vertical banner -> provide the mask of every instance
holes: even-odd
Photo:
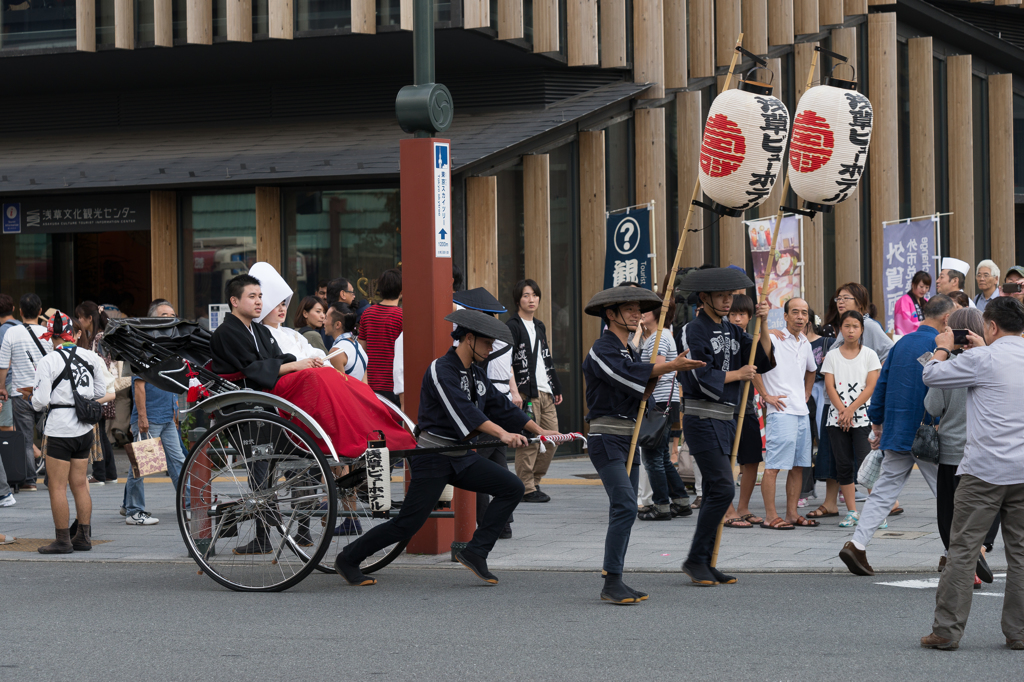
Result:
[[[435,258],[451,258],[452,254],[451,243],[450,157],[450,143],[434,142],[434,218]]]
[[[894,330],[894,309],[898,300],[909,291],[914,275],[919,271],[927,272],[932,276],[933,292],[937,271],[935,263],[935,254],[937,221],[933,216],[914,221],[888,224],[883,226],[883,244],[884,262],[883,279],[885,290],[885,318],[886,330],[892,334]]]
[[[778,236],[779,241],[776,258],[768,288],[767,298],[771,306],[767,322],[769,329],[781,329],[785,327],[783,306],[789,299],[803,296],[802,261],[802,216],[787,215],[783,217]],[[755,283],[759,292],[763,289],[775,218],[776,217],[745,221],[750,244]]]
[[[651,208],[646,206],[642,208],[607,215],[606,221],[607,237],[604,288],[616,287],[623,282],[637,282],[641,288],[652,289],[650,228]]]

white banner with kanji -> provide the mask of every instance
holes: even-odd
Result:
[[[882,277],[885,294],[885,318],[886,330],[891,334],[894,330],[894,309],[898,300],[905,294],[909,292],[914,275],[919,271],[928,272],[932,279],[934,293],[934,284],[937,274],[935,259],[937,221],[933,216],[920,220],[883,225],[883,268]]]

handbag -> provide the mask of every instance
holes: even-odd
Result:
[[[857,482],[867,488],[870,489],[874,487],[880,475],[881,467],[884,456],[883,450],[872,450],[865,456],[857,473]]]
[[[938,464],[940,457],[939,447],[940,443],[939,434],[933,424],[933,420],[929,414],[925,413],[925,418],[928,423],[923,422],[918,428],[913,441],[911,452],[914,458],[923,462],[934,464]]]
[[[142,439],[143,433],[138,433],[134,442],[126,444],[125,448],[133,470],[133,477],[138,478],[151,474],[166,470],[166,458],[161,438],[149,438],[147,433],[147,439]]]
[[[648,400],[647,407],[642,422],[638,442],[639,447],[648,449],[660,447],[666,441],[670,425],[670,402],[663,411],[657,404],[652,396]]]

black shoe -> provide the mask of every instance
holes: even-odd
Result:
[[[512,539],[512,530],[510,524],[507,522],[499,535],[499,539]]]
[[[670,512],[673,517],[687,517],[693,515],[693,510],[689,504],[682,504],[672,503],[670,506]]]
[[[551,497],[542,492],[538,489],[530,493],[525,494],[522,501],[530,503],[545,503],[550,501]]]
[[[335,562],[335,569],[337,573],[351,585],[362,586],[368,586],[376,584],[377,580],[362,573],[359,567],[350,563],[344,559],[343,554],[339,553]]]
[[[994,576],[984,556],[985,555],[980,556],[976,566],[976,573],[980,579],[986,583],[992,583],[994,580]]]
[[[718,581],[710,569],[709,565],[693,563],[688,559],[682,563],[681,569],[691,580],[695,584],[701,586],[710,586],[719,585]]]
[[[633,591],[628,588],[621,580],[621,574],[606,574],[604,577],[604,586],[600,595],[601,600],[608,601],[614,604],[623,605],[639,603],[640,597]]]
[[[268,539],[257,537],[245,545],[236,547],[231,551],[236,555],[245,555],[268,554],[273,552],[273,547]]]
[[[498,584],[498,578],[488,570],[485,558],[479,556],[467,550],[462,550],[456,553],[456,558],[462,565],[470,570],[479,578],[490,584]]]
[[[709,567],[710,571],[718,583],[723,584],[734,584],[737,582],[737,578],[723,573],[715,567]]]
[[[650,597],[647,593],[636,590],[626,585],[626,589],[630,591],[637,599],[637,601],[644,601]]]
[[[345,518],[334,530],[333,535],[338,536],[357,536],[362,534],[362,529],[359,520],[354,518]]]

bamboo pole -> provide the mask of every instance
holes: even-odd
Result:
[[[675,288],[674,283],[681,261],[686,238],[695,208],[694,202],[700,198],[700,185],[699,180],[695,184],[685,222],[679,236],[679,240],[676,254],[663,298],[656,337],[651,357],[651,363],[654,364],[660,348],[660,342],[671,295]],[[641,399],[637,417],[633,432],[626,466],[627,470],[627,476],[630,475],[647,400]],[[729,88],[741,54],[738,48],[742,46],[743,33],[739,33],[729,69],[724,83],[723,92]]]
[[[777,252],[777,239],[784,212],[784,206],[790,185],[790,178],[788,172],[784,179],[780,204],[773,229],[773,234],[765,272],[765,277],[761,289],[758,304],[763,304],[767,299],[768,285],[770,281]],[[736,431],[730,457],[731,469],[735,467],[750,386],[750,381],[744,381],[739,409]],[[756,317],[752,344],[748,364],[753,365],[755,361],[762,321],[761,317]],[[725,520],[724,516],[719,521],[711,562],[712,567],[716,566]],[[809,69],[805,91],[810,89],[813,84],[813,76],[819,52],[814,51]]]

